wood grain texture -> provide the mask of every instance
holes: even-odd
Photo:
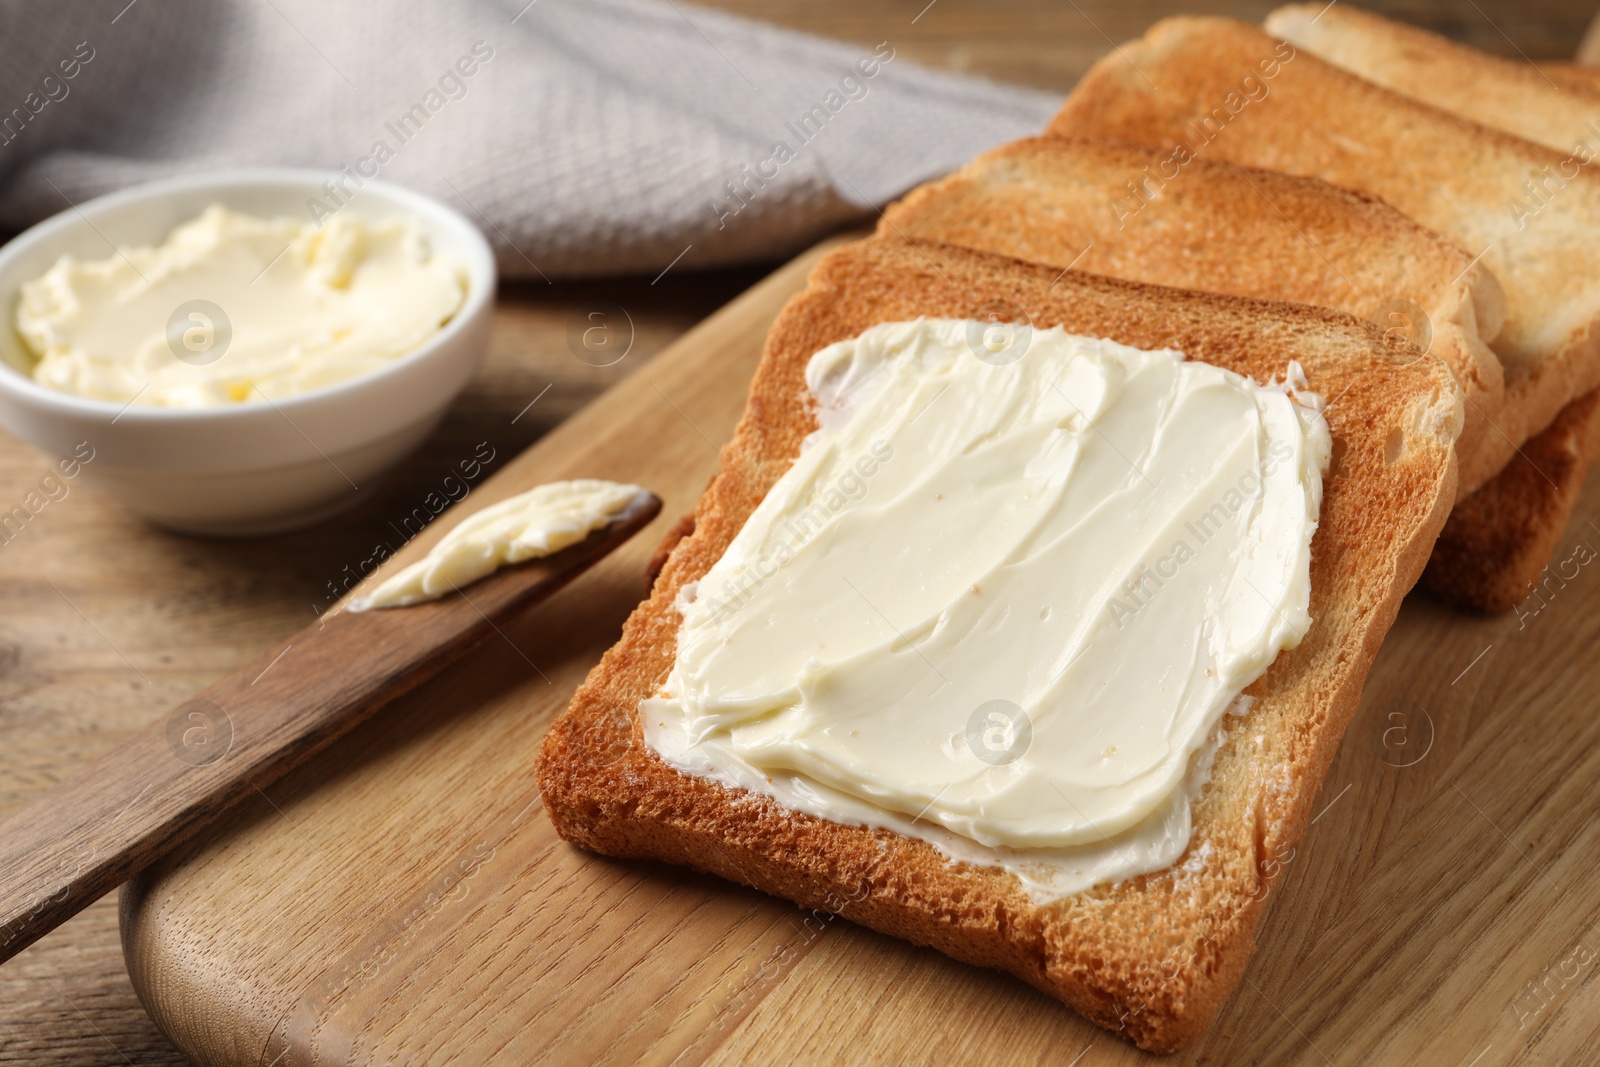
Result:
[[[687,261],[652,288],[649,278],[573,285],[501,286],[489,359],[436,435],[363,507],[312,531],[254,543],[209,543],[162,534],[76,488],[0,555],[0,815],[12,811],[189,695],[300,629],[340,575],[393,533],[387,522],[410,511],[482,439],[492,442],[501,465],[755,279],[759,273],[690,274]],[[721,0],[709,4],[815,33],[869,44],[891,38],[902,55],[927,64],[1065,92],[1111,42],[1135,38],[1159,17],[1196,8],[1166,0],[1083,0],[1069,6],[1024,0]],[[0,1063],[176,1065],[186,1062],[149,1021],[128,983],[115,935],[115,903],[108,898],[0,968]],[[799,935],[801,917],[787,910],[793,944],[809,945],[803,978],[857,991],[855,1012],[870,1014],[886,987],[915,990],[945,974],[950,980],[877,1020],[880,1028],[915,1036],[912,1061],[980,1048],[940,1030],[947,1013],[972,1009],[1013,1028],[1039,1029],[1054,1040],[1049,1061],[1068,1063],[1087,1040],[1073,1047],[1074,1019],[1050,1015],[1045,999],[877,936],[828,924],[821,935]],[[1570,57],[1595,11],[1591,0],[1478,0],[1475,6],[1426,0],[1389,0],[1364,5],[1505,56]],[[1385,819],[1404,826],[1420,787],[1415,776],[1379,767],[1322,819],[1284,887],[1293,907],[1311,880],[1339,886],[1349,864],[1368,863]],[[783,1026],[809,1025],[802,995],[767,997],[728,1051],[851,1048],[864,1056],[878,1047],[852,1029],[784,1033]],[[635,326],[635,347],[624,362],[607,368],[584,365],[567,347],[568,322],[601,301],[625,306]],[[14,502],[35,485],[50,459],[7,437],[0,437],[0,494]],[[1381,704],[1361,712],[1331,782],[1342,783],[1343,760],[1381,761],[1380,740],[1390,727]],[[1225,0],[1204,10],[1261,19],[1279,0]],[[1560,995],[1560,1028],[1594,1015],[1594,1005],[1569,997],[1573,982]],[[864,981],[851,967],[862,957],[884,960],[894,978]],[[1575,531],[1596,514],[1600,496],[1593,484],[1579,503]],[[1333,820],[1355,798],[1368,805],[1361,819],[1344,825]],[[1461,690],[1507,646],[1497,645],[1446,697]],[[1304,1046],[1285,1046],[1280,1057],[1325,1062]],[[997,1031],[982,1048],[998,1053],[1017,1046]],[[1394,677],[1382,659],[1369,694]],[[265,800],[256,800],[255,815],[279,819]],[[1280,908],[1261,938],[1277,937]]]

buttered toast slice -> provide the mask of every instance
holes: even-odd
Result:
[[[558,832],[577,845],[615,856],[652,858],[696,867],[941,951],[963,961],[1010,972],[1148,1050],[1178,1049],[1202,1032],[1240,980],[1282,857],[1299,840],[1377,649],[1424,563],[1453,497],[1462,400],[1452,372],[1436,357],[1381,359],[1382,331],[1367,321],[1326,309],[1134,284],[935,243],[876,238],[840,249],[823,260],[774,324],[722,468],[698,503],[694,530],[674,547],[648,598],[551,728],[536,763],[541,795]],[[639,704],[659,693],[676,658],[679,594],[708,573],[819,425],[804,375],[813,353],[881,324],[925,317],[982,320],[1000,309],[1019,321],[1150,349],[1168,347],[1266,383],[1299,361],[1310,388],[1337,400],[1326,410],[1333,445],[1310,562],[1310,629],[1246,691],[1255,701],[1244,715],[1227,716],[1208,782],[1195,795],[1192,838],[1180,862],[1169,868],[1039,905],[1013,875],[991,866],[952,863],[924,840],[797,813],[768,796],[674,770],[644,743]]]
[[[1466,419],[1457,447],[1460,466],[1458,498],[1472,492],[1504,465],[1510,447],[1490,425],[1505,399],[1501,368],[1489,345],[1504,320],[1504,298],[1498,283],[1481,262],[1381,201],[1315,179],[1244,167],[1147,146],[1080,138],[1031,138],[987,152],[954,174],[917,188],[887,210],[879,233],[935,240],[1051,265],[1141,282],[1330,307],[1377,322],[1394,341],[1408,340],[1440,357],[1456,374],[1466,397]]]
[[[1559,169],[1566,155],[1478,124],[1400,95],[1318,59],[1252,26],[1224,18],[1169,18],[1093,66],[1051,124],[1052,133],[1134,141],[1169,148],[1184,144],[1194,155],[1296,174],[1310,175],[1381,198],[1486,262],[1506,294],[1506,323],[1492,346],[1504,366],[1505,406],[1489,418],[1491,433],[1516,446],[1551,423],[1563,406],[1600,385],[1600,246],[1590,237],[1600,223],[1600,175],[1582,169],[1532,215],[1512,209],[1528,185]]]

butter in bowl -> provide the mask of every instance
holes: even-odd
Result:
[[[8,295],[10,330],[0,331],[0,426],[49,453],[66,455],[87,443],[96,459],[83,467],[84,480],[152,522],[188,532],[237,536],[269,533],[309,524],[355,503],[380,474],[421,442],[474,372],[487,346],[495,278],[493,255],[481,233],[454,210],[419,194],[374,180],[333,215],[306,211],[327,176],[311,171],[255,170],[163,181],[90,201],[39,224],[0,249],[0,291]]]

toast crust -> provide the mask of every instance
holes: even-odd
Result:
[[[922,185],[886,210],[878,233],[923,238],[1131,281],[1317,305],[1371,319],[1400,336],[1425,327],[1430,338],[1410,337],[1451,366],[1464,390],[1467,418],[1457,446],[1460,500],[1492,477],[1513,454],[1511,444],[1489,425],[1504,404],[1503,370],[1488,344],[1505,316],[1500,284],[1469,254],[1381,201],[1319,180],[1198,158],[1179,163],[1167,150],[1121,142],[1055,136],[1020,140],[991,151],[944,179]],[[1405,320],[1417,317],[1414,308],[1426,315],[1426,327]]]
[[[1388,89],[1566,154],[1581,142],[1600,146],[1600,71],[1572,66],[1544,69],[1481,52],[1432,33],[1346,5],[1294,4],[1275,10],[1266,20],[1267,31]],[[1443,602],[1483,612],[1508,612],[1534,589],[1570,518],[1586,472],[1600,445],[1600,396],[1591,392],[1569,403],[1548,427],[1531,437],[1484,488],[1459,504],[1436,545],[1422,584]]]
[[[1528,441],[1501,473],[1455,508],[1447,522],[1425,570],[1421,585],[1444,603],[1485,613],[1508,612],[1541,589],[1544,574],[1573,513],[1588,470],[1600,451],[1600,391],[1594,391],[1568,405],[1552,425]]]
[[[1089,71],[1050,125],[1051,133],[1128,140],[1166,147],[1185,142],[1205,157],[1321,178],[1380,198],[1484,260],[1505,288],[1507,319],[1493,347],[1505,368],[1505,403],[1499,415],[1488,415],[1492,436],[1514,447],[1549,425],[1565,405],[1600,385],[1600,266],[1589,246],[1570,237],[1600,224],[1600,175],[1555,151],[1384,89],[1246,24],[1222,18],[1179,17],[1162,20],[1142,38],[1103,58]],[[1531,196],[1526,182],[1545,182],[1553,189],[1552,173],[1562,183],[1554,195]]]
[[[1424,563],[1453,497],[1461,394],[1448,367],[1432,355],[1373,365],[1376,326],[1334,311],[1139,285],[1077,274],[934,243],[874,238],[837,250],[815,267],[807,290],[788,303],[769,335],[743,417],[687,534],[674,547],[653,589],[548,733],[536,769],[546,808],[563,838],[614,856],[654,858],[699,868],[978,964],[1008,971],[1149,1050],[1176,1050],[1200,1034],[1241,978],[1270,887],[1302,831],[1377,648]],[[1005,871],[949,863],[927,842],[792,812],[770,799],[677,772],[644,746],[638,701],[657,692],[672,666],[680,618],[672,604],[681,587],[708,572],[765,494],[790,465],[816,421],[802,375],[812,353],[878,323],[926,317],[974,318],[999,303],[1034,322],[1148,348],[1168,346],[1265,381],[1299,358],[1314,388],[1338,397],[1327,412],[1335,443],[1312,560],[1312,630],[1248,690],[1257,700],[1250,714],[1229,724],[1208,784],[1194,804],[1195,834],[1183,861],[1173,868],[1040,906]]]

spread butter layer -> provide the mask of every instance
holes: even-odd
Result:
[[[551,555],[585,539],[589,534],[645,502],[651,494],[640,486],[593,479],[550,482],[489,506],[465,519],[432,548],[425,557],[384,580],[372,592],[350,601],[349,611],[406,606],[436,599],[485,577],[502,567]]]
[[[1309,564],[1330,440],[1314,393],[1268,385],[1181,356],[1025,326],[997,346],[984,323],[939,320],[886,324],[816,353],[806,371],[820,426],[703,580],[683,590],[675,664],[661,694],[642,705],[646,741],[673,767],[772,795],[789,807],[837,821],[890,827],[929,840],[954,858],[1013,869],[1036,895],[1052,897],[1172,865],[1188,845],[1190,799],[1205,777],[1223,713],[1309,626]]]

